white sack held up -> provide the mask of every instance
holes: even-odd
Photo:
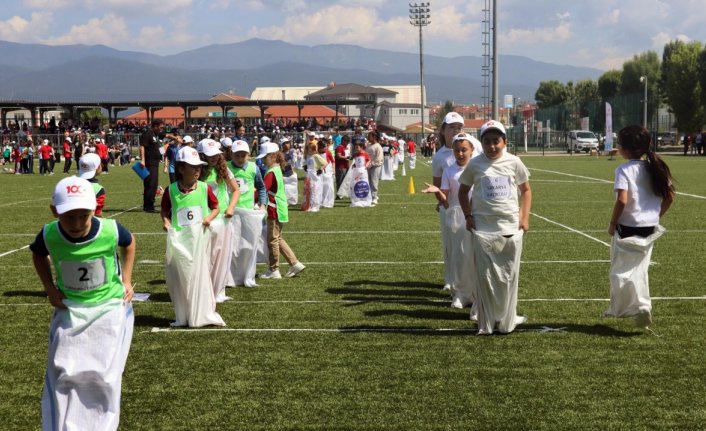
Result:
[[[209,325],[226,326],[223,320],[216,310],[216,302],[210,275],[211,269],[210,254],[211,238],[211,231],[200,224],[183,227],[179,232],[173,228],[168,229],[168,234],[166,256],[166,281],[171,300],[174,306],[176,319],[172,326],[179,326],[200,327]]]
[[[269,247],[268,236],[266,221],[266,217],[263,217],[263,223],[261,229],[261,237],[258,243],[257,254],[257,263],[265,264],[269,263]]]
[[[351,176],[353,168],[351,168],[345,174],[337,191],[337,196],[342,199],[350,196],[350,188]]]
[[[252,210],[240,208],[236,208],[235,213],[231,221],[233,228],[233,239],[231,272],[235,285],[243,285],[247,287],[252,287],[256,286],[255,278],[257,257],[258,249],[262,240],[263,226],[263,220],[265,216],[265,210]]]
[[[416,167],[416,153],[412,153],[410,154],[409,155],[409,168],[410,170],[414,170]]]
[[[316,170],[308,167],[306,175],[304,191],[304,201],[302,204],[302,210],[309,212],[317,212],[320,210],[322,195],[322,179],[321,175],[317,175]]]
[[[350,207],[370,207],[372,203],[372,199],[367,170],[363,167],[361,168],[355,167],[348,170],[346,177],[350,176],[348,186],[348,191],[351,201]],[[364,164],[361,160],[361,163],[356,162],[356,166],[364,166]],[[340,187],[343,188],[343,183]]]
[[[389,155],[385,155],[384,158],[380,178],[380,180],[394,180],[394,171],[393,167],[394,163],[394,158]]]
[[[478,284],[477,296],[478,328],[479,334],[492,334],[495,329],[501,333],[508,333],[513,331],[517,325],[527,320],[524,316],[517,316],[516,311],[518,299],[518,288],[521,252],[524,232],[520,230],[511,237],[507,238],[498,233],[473,231],[473,244],[477,268]]]
[[[665,232],[665,228],[661,226],[656,226],[654,233],[647,237],[634,236],[621,239],[617,232],[613,236],[611,244],[610,291],[610,306],[605,315],[616,317],[628,317],[637,316],[642,313],[647,313],[651,316],[651,300],[649,290],[648,270],[654,243]]]
[[[442,254],[444,265],[444,284],[451,286],[453,285],[453,278],[452,263],[450,259],[451,255],[449,250],[450,248],[451,236],[452,234],[447,223],[446,214],[447,209],[443,206],[439,206],[439,216],[440,230]]]
[[[329,163],[323,172],[322,177],[322,197],[321,206],[325,208],[333,208],[335,199],[335,185],[333,173],[333,167],[331,163]]]
[[[453,289],[453,297],[460,300],[464,307],[475,302],[477,285],[476,267],[472,245],[472,236],[465,226],[465,218],[462,210],[460,206],[454,206],[446,210],[446,223],[450,232],[448,248]]]
[[[42,402],[42,429],[46,431],[52,430],[117,430],[119,422],[122,377],[130,346],[133,332],[134,318],[132,305],[120,299],[112,299],[99,304],[83,304],[64,299],[67,309],[55,309],[50,326],[48,350],[51,360],[47,365]]]
[[[295,171],[292,175],[283,177],[284,184],[286,197],[288,205],[298,205],[298,177]]]
[[[230,266],[232,258],[232,227],[231,223],[219,214],[210,224],[211,240],[211,269],[210,273],[215,299],[219,303],[231,298],[226,297],[225,292],[229,277]]]

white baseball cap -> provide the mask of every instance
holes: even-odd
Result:
[[[70,144],[72,141],[73,140],[69,137],[65,137],[64,140],[69,142]]]
[[[277,152],[280,150],[278,145],[272,142],[266,142],[260,146],[260,151],[258,156],[256,157],[259,159],[263,158],[269,154]]]
[[[231,138],[225,137],[220,140],[221,145],[226,148],[231,148],[233,142]]]
[[[193,143],[194,141],[194,140],[191,136],[187,135],[183,137],[182,142],[187,143]]]
[[[194,148],[190,147],[182,147],[177,153],[176,162],[184,162],[190,165],[194,166],[198,166],[208,164],[201,160],[198,153]]]
[[[465,133],[459,133],[453,137],[453,142],[461,140],[466,140],[473,143],[474,139],[471,134]]]
[[[233,142],[231,149],[232,153],[243,152],[250,153],[250,149],[248,144],[246,141],[242,140],[237,140]]]
[[[206,138],[199,141],[196,146],[196,149],[198,153],[203,153],[204,151],[205,146],[208,141],[212,141],[215,142],[214,140],[209,138]]]
[[[57,214],[62,214],[77,209],[96,210],[96,197],[91,183],[84,179],[75,176],[71,176],[63,179],[56,184],[52,198],[52,206],[55,206]]]
[[[210,139],[202,140],[202,151],[205,156],[210,157],[217,155],[222,153],[221,148],[220,150],[221,144],[214,140]]]
[[[291,140],[291,139],[287,137],[283,137],[279,139],[279,144],[282,145],[287,142],[290,142]]]
[[[262,145],[266,143],[271,142],[271,139],[269,137],[265,136],[264,136],[260,138],[260,144]]]
[[[78,176],[83,179],[89,180],[95,176],[97,170],[101,164],[101,159],[97,154],[93,153],[89,153],[80,157],[78,164],[79,165]]]
[[[448,124],[457,123],[465,124],[464,120],[462,116],[456,112],[451,112],[447,113],[444,119],[444,124]]]
[[[484,123],[481,127],[480,136],[482,137],[487,132],[492,130],[496,130],[499,131],[502,135],[506,135],[506,131],[502,123],[499,122],[494,120],[489,120],[488,122]]]
[[[44,139],[43,142],[44,144],[48,144],[49,142],[49,140],[48,139]]]

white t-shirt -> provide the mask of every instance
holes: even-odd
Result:
[[[448,190],[447,197],[449,208],[460,206],[460,203],[458,198],[459,184],[459,178],[465,169],[465,166],[459,166],[456,162],[445,170],[442,176],[440,189]],[[470,199],[472,191],[469,189],[468,198]]]
[[[442,177],[444,170],[455,163],[455,158],[453,154],[453,150],[444,146],[437,151],[432,160],[432,177]]]
[[[655,226],[659,224],[659,215],[661,208],[661,197],[653,192],[649,174],[647,170],[646,161],[632,160],[618,166],[615,171],[615,175],[614,190],[626,190],[628,195],[627,204],[618,220],[619,224],[632,227],[642,227]]]
[[[497,160],[491,160],[484,155],[473,158],[459,178],[459,183],[473,187],[471,210],[478,231],[499,233],[504,235],[516,233],[519,227],[519,197],[518,186],[529,180],[529,171],[518,157],[508,153],[503,153]]]

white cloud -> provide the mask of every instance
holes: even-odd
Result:
[[[502,47],[513,45],[514,46],[521,45],[525,46],[529,45],[546,44],[560,44],[570,39],[572,35],[571,26],[570,22],[562,21],[555,27],[532,28],[526,29],[511,29],[507,32],[503,32],[502,35],[498,40]]]
[[[124,19],[110,13],[101,18],[91,18],[85,24],[73,25],[68,32],[63,35],[46,39],[46,43],[53,45],[76,44],[85,44],[89,45],[100,44],[104,44],[110,46],[119,46],[124,42],[128,41],[130,36]]]
[[[33,12],[28,20],[20,16],[14,16],[4,21],[0,21],[0,39],[5,41],[22,42],[41,42],[40,36],[46,33],[50,27],[53,21],[53,14],[50,12]]]
[[[78,2],[75,0],[23,0],[23,4],[30,9],[44,10],[51,9],[58,9],[71,7],[77,5]]]

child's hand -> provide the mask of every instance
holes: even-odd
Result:
[[[171,223],[172,222],[165,220],[163,225],[163,229],[164,231],[168,231],[168,229],[172,227]]]
[[[436,193],[440,191],[440,189],[436,186],[426,183],[424,184],[427,186],[426,188],[422,190],[422,193]]]
[[[611,237],[614,236],[616,230],[616,226],[614,223],[610,223],[607,232],[608,230],[608,233]]]
[[[234,210],[232,210],[229,208],[225,211],[224,216],[226,218],[232,218],[234,214]]]
[[[469,232],[476,229],[475,222],[473,216],[469,216],[467,217],[466,218],[466,228]]]
[[[529,229],[529,221],[525,220],[520,220],[518,228],[526,233]]]
[[[131,280],[123,280],[123,283],[125,287],[125,294],[123,298],[123,299],[126,303],[131,301],[134,294],[134,290],[131,283]]]
[[[50,293],[48,293],[49,303],[56,308],[63,309],[67,308],[62,302],[65,297],[58,289],[55,288],[50,290]]]

